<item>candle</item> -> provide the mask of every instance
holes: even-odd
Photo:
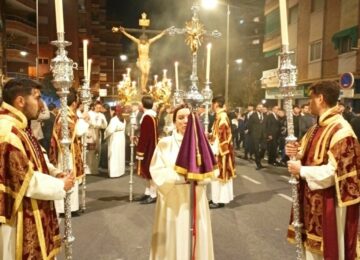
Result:
[[[64,33],[64,28],[63,11],[63,5],[62,0],[55,0],[55,5],[56,23],[57,33]]]
[[[281,27],[281,31],[282,45],[289,45],[288,34],[288,30],[287,15],[286,0],[279,0],[280,16]]]
[[[87,52],[88,40],[84,39],[83,42],[83,58],[84,72],[84,76],[85,80],[87,80],[88,70],[87,66],[88,64],[88,56]]]
[[[156,84],[157,82],[158,75],[154,75],[154,80]]]
[[[163,79],[166,79],[168,77],[166,75],[167,71],[165,68],[163,71]]]
[[[92,59],[88,59],[88,68],[87,81],[88,79],[90,83],[91,75],[91,71]]]
[[[206,82],[210,82],[210,65],[211,49],[211,44],[210,42],[207,46],[207,53],[206,68]]]
[[[127,75],[130,76],[130,74],[131,68],[127,68]]]
[[[178,73],[178,64],[179,66],[178,62],[175,62],[175,83],[176,91],[180,90],[179,89]]]

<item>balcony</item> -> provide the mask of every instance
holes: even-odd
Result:
[[[35,12],[36,10],[36,1],[34,0],[6,0],[6,4],[11,7],[15,9],[16,10],[18,10],[30,12]]]
[[[20,45],[14,44],[9,44],[6,49],[6,55],[7,61],[16,62],[27,63],[31,65],[35,65],[36,63],[36,55],[34,50],[24,47]],[[19,53],[23,51],[24,52],[26,52],[26,55],[22,55]]]
[[[30,38],[30,41],[35,42],[36,42],[36,25],[33,23],[19,16],[11,15],[7,15],[6,18],[6,31],[8,32],[12,32],[16,34]]]

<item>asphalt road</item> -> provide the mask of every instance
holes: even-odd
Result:
[[[286,242],[286,233],[291,205],[290,188],[286,169],[270,166],[259,171],[255,171],[255,164],[241,159],[237,159],[236,166],[238,176],[234,182],[235,199],[224,208],[212,210],[211,215],[215,255],[216,259],[236,260],[295,259],[295,247]],[[85,213],[72,219],[73,233],[76,239],[73,245],[73,259],[102,260],[143,260],[148,259],[153,218],[155,204],[147,205],[141,205],[135,202],[128,203],[129,185],[129,174],[122,177],[114,179],[110,179],[105,176],[88,176],[87,197],[87,208]],[[135,177],[134,191],[135,195],[140,195],[144,189],[144,183],[140,178]],[[63,252],[58,259],[64,259]]]

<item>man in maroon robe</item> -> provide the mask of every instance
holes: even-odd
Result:
[[[5,84],[3,94],[4,101],[0,108],[0,259],[53,259],[60,252],[61,240],[53,199],[64,199],[65,192],[73,186],[74,180],[70,175],[63,177],[64,173],[56,173],[58,178],[50,176],[50,169],[42,151],[39,143],[32,133],[29,122],[37,118],[41,107],[41,100],[40,85],[28,79],[13,79]]]
[[[310,110],[312,114],[318,116],[317,124],[310,128],[299,144],[290,143],[286,145],[286,152],[288,156],[296,156],[298,160],[288,162],[288,170],[299,179],[299,188],[300,221],[303,225],[301,232],[306,255],[306,259],[319,259],[336,260],[340,259],[351,260],[356,259],[357,232],[359,213],[360,191],[360,145],[349,123],[338,113],[337,102],[340,92],[338,83],[330,81],[325,81],[313,84],[310,88],[311,92]],[[294,243],[294,227],[290,224],[288,232],[288,240]],[[291,213],[291,224],[293,218]]]
[[[151,96],[143,96],[142,101],[142,105],[144,109],[144,112],[140,122],[140,133],[139,140],[137,145],[136,154],[136,158],[138,161],[138,175],[145,179],[147,182],[147,186],[144,195],[138,198],[135,198],[135,201],[140,201],[141,204],[148,204],[156,202],[156,186],[152,182],[152,181],[149,169],[151,160],[158,141],[157,121],[156,116],[156,112],[152,110],[153,104],[153,100]]]

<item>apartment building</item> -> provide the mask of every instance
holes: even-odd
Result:
[[[50,42],[57,39],[55,17],[54,0],[6,0],[5,5],[5,28],[6,32],[5,43],[5,57],[4,74],[8,77],[28,77],[41,79],[50,74],[50,63],[55,54],[56,48]],[[63,5],[64,13],[65,39],[73,44],[67,48],[68,55],[73,61],[78,63],[78,70],[74,70],[74,86],[79,87],[83,78],[83,48],[82,39],[89,39],[88,53],[88,57],[93,59],[92,73],[91,78],[91,87],[94,94],[97,94],[100,88],[105,88],[114,82],[119,81],[121,73],[118,72],[125,70],[120,64],[114,68],[113,64],[121,52],[121,45],[118,37],[115,37],[111,31],[113,24],[107,21],[106,10],[106,0],[79,0],[75,1],[64,1]],[[37,58],[38,56],[38,66],[36,66]],[[38,14],[36,11],[38,5]]]
[[[342,73],[351,72],[354,76],[355,80],[352,88],[341,90],[341,99],[347,104],[353,106],[356,111],[360,111],[360,66],[359,33],[360,5],[358,0],[340,0],[336,1],[316,0],[305,1],[295,0],[287,0],[288,14],[288,20],[289,42],[290,50],[294,51],[292,57],[293,63],[298,67],[298,86],[295,92],[295,96],[297,103],[301,104],[307,102],[308,94],[308,88],[311,83],[321,80],[340,80]],[[265,31],[263,47],[263,52],[265,59],[262,81],[262,85],[265,89],[267,99],[281,99],[281,95],[278,88],[278,80],[277,76],[278,58],[277,54],[280,50],[281,44],[279,4],[277,0],[266,0],[264,9],[265,19]]]

